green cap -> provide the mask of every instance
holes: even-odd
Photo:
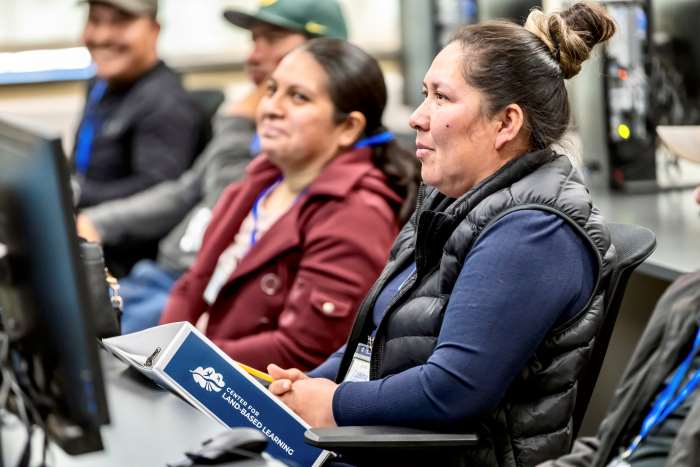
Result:
[[[157,16],[158,6],[158,0],[82,0],[78,3],[100,3],[111,6],[130,14],[137,16],[150,16],[154,18]]]
[[[247,13],[237,10],[229,9],[224,12],[224,17],[233,24],[242,28],[249,29],[257,23],[267,23],[294,31],[317,36],[333,37],[345,40],[347,39],[347,29],[343,13],[337,0],[259,0],[259,10],[254,13]]]

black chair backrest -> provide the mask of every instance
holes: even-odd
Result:
[[[218,89],[194,89],[187,92],[194,102],[200,107],[206,118],[210,120],[214,115],[224,100],[224,93]]]
[[[197,89],[188,91],[189,95],[201,112],[203,121],[203,129],[197,147],[195,158],[202,152],[213,135],[212,128],[212,119],[216,113],[219,107],[223,102],[225,97],[223,91],[216,89]]]
[[[610,276],[605,299],[603,324],[595,340],[591,356],[579,381],[577,395],[576,405],[574,409],[574,439],[577,437],[598,377],[609,344],[624,295],[628,280],[634,270],[647,258],[651,255],[656,246],[655,234],[649,229],[637,225],[627,224],[609,224],[611,239],[617,253],[617,262]]]

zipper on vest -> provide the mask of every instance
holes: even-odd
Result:
[[[359,311],[356,317],[356,323],[367,319],[367,315],[373,310],[374,304],[378,296],[386,285],[387,279],[394,271],[395,263],[392,268],[385,268],[373,285],[358,309]],[[378,372],[378,359],[373,358],[376,349],[380,354],[383,347],[380,343],[379,348],[375,348],[375,336],[368,336],[367,341],[371,352],[370,361],[370,378]],[[416,203],[415,216],[419,215],[425,197],[426,185],[421,183],[418,188]],[[363,328],[359,330],[357,334],[354,332],[355,326],[354,324],[347,342],[350,344],[361,339],[360,333],[364,330],[365,324],[363,324]],[[344,357],[341,361],[339,373],[345,375],[349,367],[349,364]],[[393,301],[387,307],[387,313],[385,313],[385,317],[390,309],[400,297],[395,296]],[[413,280],[409,283],[402,284],[404,286],[413,286],[417,273],[413,273]],[[384,320],[383,318],[377,330],[376,336]],[[400,295],[403,290],[399,290],[396,295]],[[393,260],[398,262],[400,255]],[[346,349],[350,349],[349,345]],[[401,258],[405,261],[406,258]]]
[[[370,336],[372,345],[370,345],[372,348],[370,364],[370,380],[377,377],[379,368],[379,364],[384,346],[381,340],[374,347],[375,338],[380,335],[380,331],[383,329],[383,325],[387,322],[389,316],[395,306],[417,282],[418,273],[416,270],[404,285],[403,289],[400,289],[393,299],[388,305],[385,313],[375,333],[375,337]]]
[[[382,289],[387,277],[393,272],[393,267],[385,267],[378,278],[372,286],[358,308],[358,312],[355,318],[351,332],[347,342],[346,355],[342,358],[339,370],[337,383],[341,382],[348,370],[351,362],[345,357],[349,357],[348,351],[354,352],[358,344],[362,339],[362,335],[367,326],[366,321],[370,311],[373,309],[374,303]],[[363,322],[361,326],[357,329],[356,324]],[[374,337],[372,337],[372,342],[374,341]]]

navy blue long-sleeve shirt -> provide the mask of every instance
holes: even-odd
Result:
[[[427,426],[460,422],[488,411],[496,406],[513,380],[517,376],[553,326],[563,323],[583,309],[594,289],[598,263],[595,255],[585,239],[560,216],[540,210],[522,210],[506,215],[481,235],[467,257],[449,300],[435,350],[426,363],[381,379],[364,382],[344,382],[336,390],[333,401],[334,418],[338,425],[378,425]],[[387,285],[375,304],[373,319],[376,328],[391,297],[415,267],[411,266],[397,276]],[[335,379],[344,348],[308,375]]]

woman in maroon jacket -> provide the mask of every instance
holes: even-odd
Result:
[[[279,65],[267,83],[267,93],[259,106],[257,119],[262,153],[248,166],[246,179],[227,188],[218,203],[195,264],[175,285],[160,323],[186,320],[194,323],[207,313],[206,335],[234,359],[261,369],[271,362],[285,367],[314,368],[345,341],[359,303],[380,272],[399,227],[413,209],[418,176],[414,158],[400,149],[380,123],[386,100],[386,88],[378,62],[358,48],[340,40],[316,38],[290,53]]]

